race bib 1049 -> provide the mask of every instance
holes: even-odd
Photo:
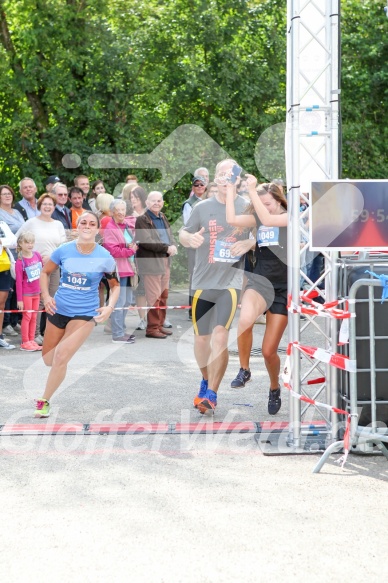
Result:
[[[238,261],[241,257],[241,255],[236,256],[232,255],[231,251],[231,247],[232,247],[234,243],[220,240],[217,240],[215,244],[214,251],[214,261],[221,262],[225,262],[234,263]]]
[[[266,227],[261,225],[257,232],[257,244],[259,247],[268,246],[272,246],[279,245],[279,227]]]

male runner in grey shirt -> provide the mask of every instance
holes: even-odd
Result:
[[[248,231],[241,232],[226,222],[226,197],[227,185],[236,162],[229,159],[219,163],[216,168],[215,182],[219,185],[217,195],[196,205],[185,227],[180,231],[179,238],[182,245],[196,249],[196,253],[192,287],[195,291],[192,306],[192,317],[195,336],[194,349],[196,360],[203,377],[198,395],[194,400],[194,405],[201,413],[214,412],[217,402],[217,392],[228,364],[228,334],[236,311],[243,278],[243,256],[252,246]],[[236,214],[243,213],[247,205],[246,201],[236,194],[235,201]]]

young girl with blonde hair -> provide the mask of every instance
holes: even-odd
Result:
[[[17,240],[17,244],[18,258],[15,265],[16,277],[16,286],[17,306],[19,310],[25,310],[23,314],[21,325],[21,330],[22,342],[20,346],[20,350],[34,352],[43,349],[34,341],[37,316],[37,312],[39,308],[40,294],[40,283],[39,281],[43,263],[41,255],[36,251],[34,251],[35,237],[33,233],[27,231],[20,234]]]

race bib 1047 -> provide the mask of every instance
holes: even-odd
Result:
[[[92,284],[91,279],[88,274],[82,273],[76,273],[64,271],[62,278],[62,286],[66,288],[77,290],[90,290]]]

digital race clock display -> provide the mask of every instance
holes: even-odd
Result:
[[[311,187],[309,224],[311,248],[315,250],[321,249],[348,250],[376,249],[381,250],[388,249],[388,180],[341,180],[337,181],[312,182]]]

